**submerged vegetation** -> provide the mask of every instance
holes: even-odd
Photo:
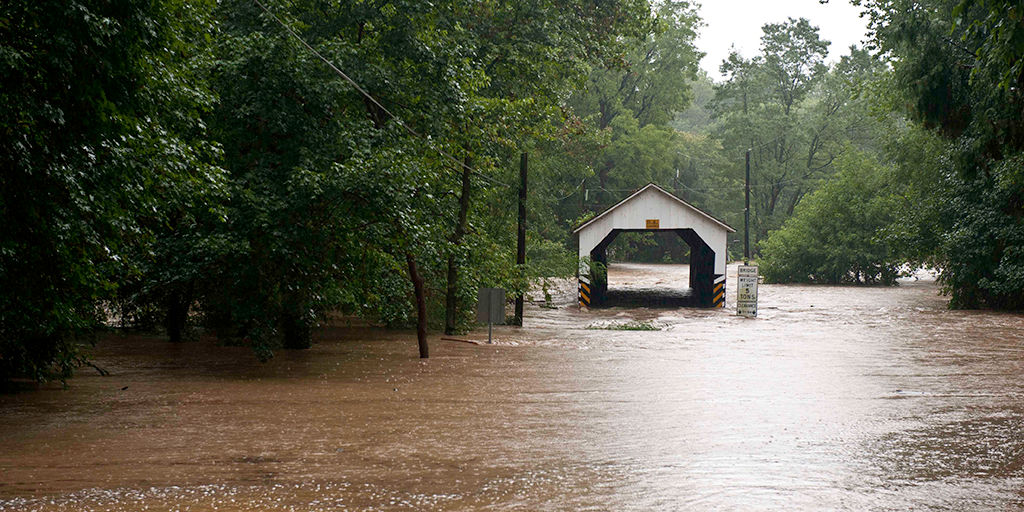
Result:
[[[602,323],[593,324],[586,327],[589,330],[608,330],[631,331],[658,331],[663,328],[652,322],[638,321]]]
[[[107,324],[161,330],[177,342],[202,329],[228,342],[249,345],[261,359],[282,348],[305,348],[327,311],[344,311],[386,325],[418,327],[424,357],[426,328],[456,332],[470,327],[478,287],[503,287],[514,297],[539,279],[572,275],[577,267],[570,229],[650,181],[737,227],[743,224],[743,157],[751,151],[752,242],[769,280],[891,283],[904,263],[936,266],[954,307],[1024,308],[1024,76],[1020,43],[1024,10],[1013,1],[856,1],[873,21],[871,43],[828,65],[829,44],[806,19],[789,19],[765,25],[760,53],[748,58],[733,53],[721,66],[726,78],[717,84],[698,70],[699,10],[688,1],[593,0],[328,2],[263,0],[189,1],[10,0],[0,7],[0,290],[0,378],[63,379],[87,360],[82,348]],[[515,264],[520,165],[528,166],[526,264]],[[626,236],[623,253],[654,261],[683,256],[656,240]]]

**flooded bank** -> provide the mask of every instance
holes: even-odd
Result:
[[[495,327],[496,344],[479,346],[431,339],[431,359],[419,361],[413,333],[338,326],[323,330],[311,351],[283,352],[267,364],[258,363],[247,350],[196,342],[172,345],[159,338],[111,337],[96,347],[96,362],[113,373],[105,378],[82,370],[67,391],[54,388],[0,397],[0,510],[823,510],[1024,510],[1024,316],[1011,314],[947,310],[934,280],[910,280],[895,288],[762,285],[758,320],[736,318],[733,288],[724,310],[611,308],[582,313],[572,306],[576,287],[568,282],[555,297],[556,309],[528,307],[525,328]],[[685,283],[680,265],[613,265],[608,272],[611,286],[648,287]],[[610,329],[641,321],[654,332]],[[486,340],[486,328],[469,336]]]

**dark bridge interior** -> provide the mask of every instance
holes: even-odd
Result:
[[[714,252],[694,230],[687,229],[660,230],[675,232],[690,247],[690,271],[688,288],[680,287],[676,289],[653,288],[645,289],[609,289],[607,274],[595,271],[591,272],[591,307],[634,306],[657,308],[696,307],[713,307],[712,291],[714,284]],[[617,238],[620,233],[654,231],[643,229],[615,229],[604,238],[590,253],[591,261],[600,263],[607,269],[607,248]]]

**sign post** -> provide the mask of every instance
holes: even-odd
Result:
[[[495,323],[500,324],[504,323],[505,317],[505,290],[498,288],[480,288],[478,293],[477,314],[477,321],[481,323],[486,322],[488,325],[488,344],[492,344],[492,325]]]
[[[737,315],[752,318],[757,317],[757,295],[758,267],[751,265],[742,265],[738,267],[737,284]]]

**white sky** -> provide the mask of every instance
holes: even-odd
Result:
[[[702,4],[698,11],[705,24],[696,42],[698,48],[706,54],[700,65],[716,81],[721,79],[719,68],[733,44],[742,56],[749,58],[759,51],[762,24],[784,22],[788,17],[809,19],[811,24],[818,27],[821,38],[830,41],[828,62],[834,62],[847,52],[851,44],[861,45],[866,33],[866,19],[859,17],[859,8],[853,6],[846,0],[832,0],[827,4],[820,4],[818,0],[699,0]]]

